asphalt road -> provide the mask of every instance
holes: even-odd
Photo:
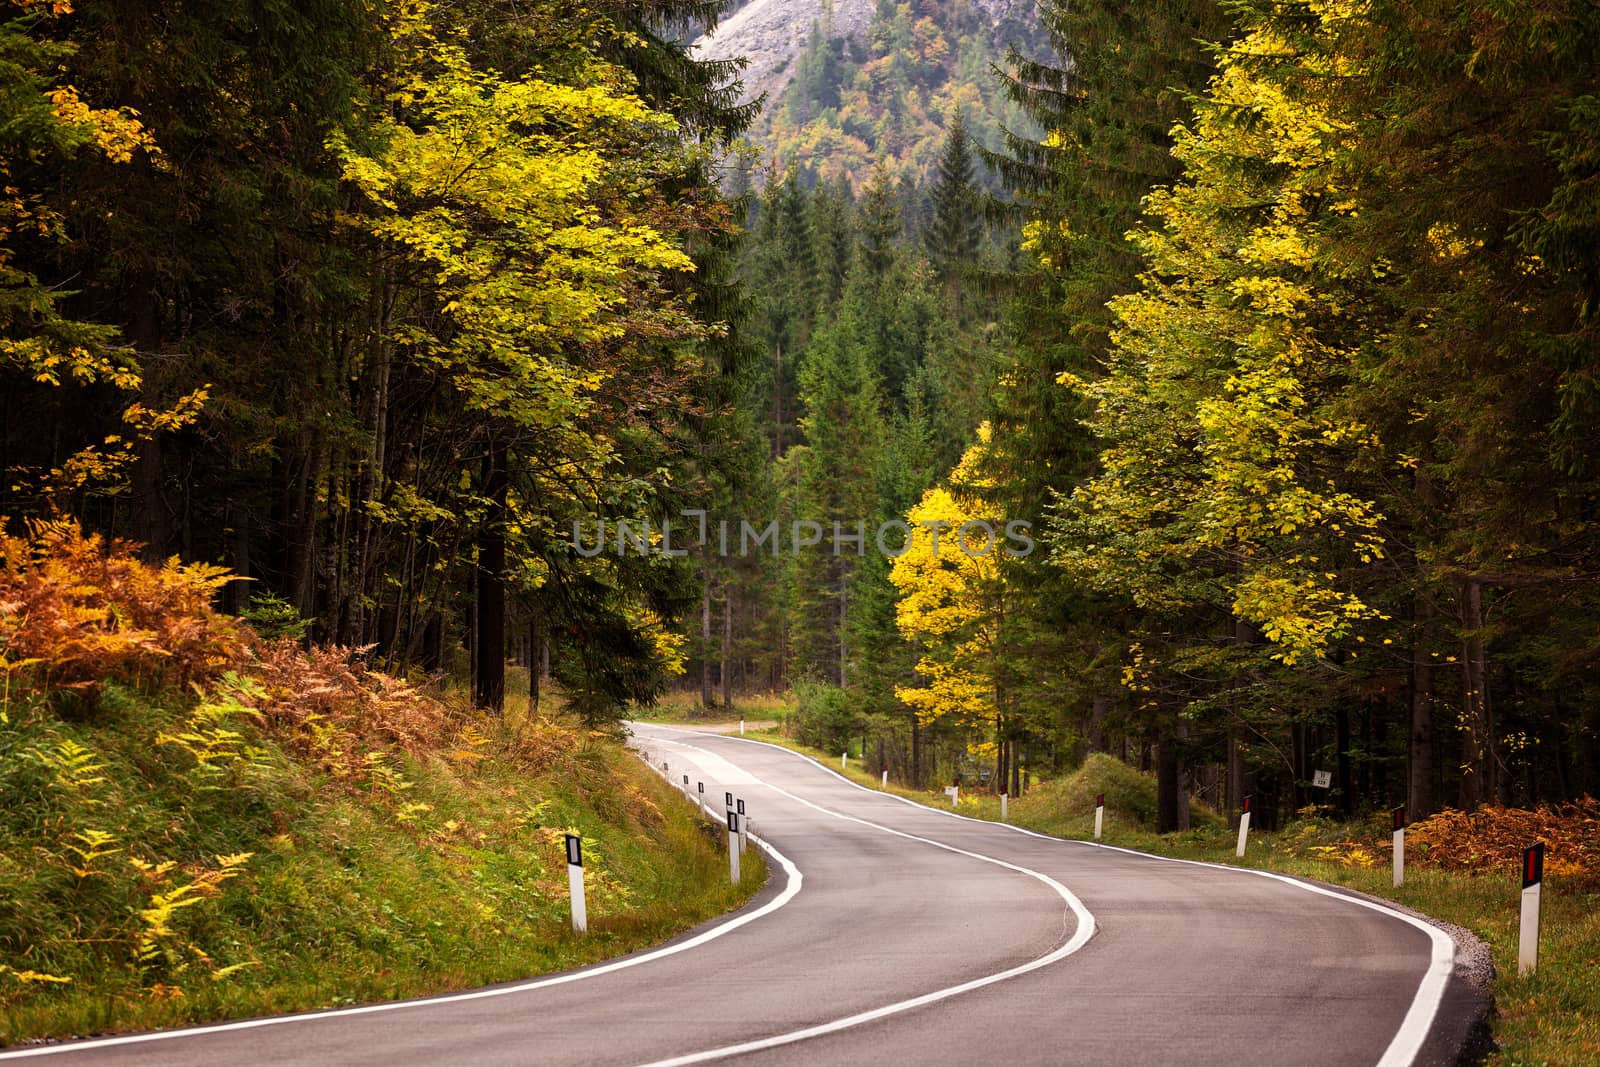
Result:
[[[0,1053],[64,1064],[530,1064],[635,1065],[735,1060],[752,1064],[1142,1064],[1383,1065],[1454,1063],[1482,996],[1452,972],[1458,952],[1448,936],[1410,917],[1307,883],[1067,842],[962,818],[860,788],[801,756],[739,739],[639,723],[635,743],[677,783],[688,772],[720,813],[725,790],[745,799],[755,833],[772,847],[773,882],[743,911],[654,950],[558,976],[439,998]]]

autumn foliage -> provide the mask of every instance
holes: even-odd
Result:
[[[1600,884],[1600,802],[1591,796],[1578,801],[1544,808],[1528,809],[1487,806],[1473,812],[1448,809],[1412,826],[1407,833],[1407,863],[1468,872],[1517,872],[1523,848],[1540,841],[1546,845],[1545,872],[1548,877],[1574,879]]]
[[[39,522],[22,535],[0,534],[0,663],[8,674],[26,669],[42,692],[74,691],[92,700],[101,682],[111,677],[146,684],[203,682],[217,676],[238,660],[245,646],[245,631],[237,622],[211,608],[212,595],[232,577],[225,570],[206,564],[180,564],[175,557],[158,566],[142,562],[128,543],[85,534],[75,522]]]

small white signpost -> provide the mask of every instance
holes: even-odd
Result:
[[[583,877],[581,839],[579,835],[568,833],[565,838],[569,880],[569,889],[572,929],[577,933],[585,933],[587,928],[585,894]]]
[[[842,770],[847,768],[848,752],[846,749],[841,755],[841,768]]]
[[[1522,867],[1522,881],[1518,968],[1520,977],[1533,973],[1537,966],[1540,919],[1540,900],[1544,851],[1543,842],[1524,849]]]
[[[1236,855],[1241,858],[1245,856],[1249,828],[1251,817],[1251,811],[1253,795],[1247,794],[1243,799],[1243,805],[1240,819]]]
[[[741,798],[736,800],[736,812],[739,824],[738,833],[739,850],[742,855],[747,849],[748,825],[744,800]]]
[[[888,778],[888,770],[886,766],[881,767],[881,787],[885,789],[887,788]]]
[[[1402,886],[1404,881],[1406,808],[1403,804],[1392,809],[1393,855],[1393,886],[1397,888]]]
[[[735,886],[739,885],[741,879],[739,837],[739,828],[741,820],[737,812],[730,810],[727,814],[728,838],[728,845],[731,883]]]
[[[1330,789],[1332,784],[1332,775],[1330,771],[1324,770],[1315,770],[1313,776],[1313,783],[1314,787],[1324,789]]]
[[[959,804],[959,786],[950,786],[944,788],[944,793],[951,798],[953,808]]]
[[[1007,821],[1008,817],[1008,793],[1002,792],[1000,795],[1001,821]]]
[[[1103,792],[1096,795],[1095,807],[1094,828],[1094,839],[1098,841],[1102,837],[1104,809],[1105,805],[1104,796]]]

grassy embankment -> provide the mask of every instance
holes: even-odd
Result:
[[[635,707],[629,716],[638,720],[672,724],[736,723],[742,718],[750,723],[780,721],[793,710],[793,699],[787,694],[770,693],[735,696],[732,708],[719,705],[708,708],[701,703],[698,692],[673,691],[663,696],[654,707]]]
[[[1494,1067],[1591,1066],[1600,1062],[1600,820],[1582,813],[1545,823],[1560,836],[1549,838],[1539,970],[1527,978],[1516,976],[1520,885],[1514,852],[1523,840],[1505,830],[1512,816],[1497,820],[1492,813],[1471,827],[1447,817],[1434,824],[1431,847],[1427,825],[1409,831],[1406,885],[1393,888],[1387,813],[1360,823],[1341,823],[1309,812],[1277,833],[1252,832],[1245,860],[1235,857],[1236,836],[1215,813],[1196,807],[1192,831],[1162,835],[1151,831],[1157,809],[1154,779],[1111,758],[1095,755],[1075,774],[1041,785],[1007,805],[1010,823],[1067,838],[1092,839],[1094,796],[1106,794],[1105,843],[1178,858],[1270,870],[1320,881],[1391,900],[1471,931],[1490,946],[1496,966],[1494,1036],[1501,1048],[1486,1061]],[[976,818],[1000,820],[998,796],[963,792],[957,811]],[[771,730],[748,735],[809,755],[838,772],[840,755],[807,748]],[[942,809],[951,805],[942,792],[908,790],[892,782],[888,791]],[[852,759],[843,774],[860,784],[878,789],[880,778]],[[1430,865],[1429,849],[1476,868],[1470,871]]]
[[[212,580],[202,571],[159,573],[87,543],[50,549],[68,560],[51,564],[14,541],[0,555],[0,654],[6,675],[0,729],[0,1042],[136,1029],[420,995],[541,974],[646,947],[742,903],[766,880],[759,856],[745,863],[743,885],[731,888],[720,840],[676,793],[615,741],[551,721],[493,720],[367,669],[347,651],[305,654],[291,642],[263,643],[207,607]],[[584,836],[590,933],[570,933],[562,837],[568,829]]]

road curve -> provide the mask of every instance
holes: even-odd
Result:
[[[908,1063],[1123,1064],[1440,1065],[1453,1063],[1477,996],[1450,975],[1454,948],[1448,937],[1421,922],[1366,901],[1286,878],[1151,857],[960,818],[857,786],[802,756],[756,742],[637,723],[635,744],[676,783],[687,772],[719,810],[725,790],[745,799],[754,831],[773,849],[773,882],[743,911],[653,950],[557,976],[443,997],[1,1052],[0,1059],[39,1058],[62,1064],[509,1064],[657,1065],[719,1061],[758,1064]]]

